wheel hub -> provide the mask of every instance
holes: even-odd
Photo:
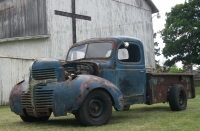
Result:
[[[102,102],[96,99],[92,99],[89,104],[89,113],[91,118],[97,118],[103,114],[103,106]]]
[[[179,104],[181,105],[183,103],[182,92],[180,92],[179,95]]]

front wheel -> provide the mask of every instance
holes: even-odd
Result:
[[[172,111],[178,111],[185,110],[187,106],[187,97],[185,88],[181,85],[177,84],[178,85],[173,85],[170,90],[169,93],[169,94],[168,98],[170,107]]]
[[[80,125],[85,126],[98,126],[102,125],[107,124],[111,116],[112,112],[112,102],[109,95],[104,91],[102,90],[93,90],[95,91],[91,91],[85,99],[80,107],[75,114],[76,119],[77,119],[80,124]]]

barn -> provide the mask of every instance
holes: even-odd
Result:
[[[122,35],[126,36],[130,36],[138,38],[143,42],[144,46],[146,62],[146,67],[149,69],[155,69],[155,62],[153,38],[152,15],[153,14],[158,12],[158,10],[151,0],[0,0],[0,75],[0,105],[6,105],[9,101],[9,93],[14,84],[24,79],[28,79],[29,65],[33,62],[35,58],[49,57],[64,60],[69,48],[72,44],[85,39],[97,37],[114,36]]]

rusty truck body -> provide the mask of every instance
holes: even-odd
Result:
[[[195,91],[192,74],[147,73],[145,66],[144,49],[141,41],[135,38],[129,37],[121,37],[114,37],[91,39],[83,41],[73,44],[68,53],[65,62],[62,62],[56,59],[38,59],[33,62],[29,70],[30,73],[28,81],[22,81],[14,86],[10,94],[10,105],[11,111],[20,116],[23,121],[27,122],[48,120],[52,113],[56,116],[63,116],[69,113],[74,114],[80,125],[87,126],[95,126],[107,124],[112,114],[112,105],[117,111],[124,110],[128,110],[132,104],[142,103],[150,105],[152,104],[169,102],[171,110],[176,111],[186,110],[187,104],[187,99],[195,97]]]

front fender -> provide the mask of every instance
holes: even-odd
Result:
[[[79,75],[73,80],[68,80],[64,82],[58,83],[55,88],[54,93],[54,107],[56,112],[54,112],[55,117],[56,116],[60,116],[64,115],[68,112],[72,112],[78,109],[85,98],[92,90],[98,89],[100,88],[106,90],[112,98],[110,98],[114,101],[114,105],[118,110],[122,110],[123,108],[123,97],[119,89],[113,84],[107,80],[96,76],[88,75]]]
[[[26,81],[22,81],[20,82],[13,87],[10,93],[9,100],[9,102],[11,110],[12,111],[16,114],[21,115],[23,115],[23,110],[21,102],[21,95],[22,91],[24,91],[28,90],[28,82]]]

